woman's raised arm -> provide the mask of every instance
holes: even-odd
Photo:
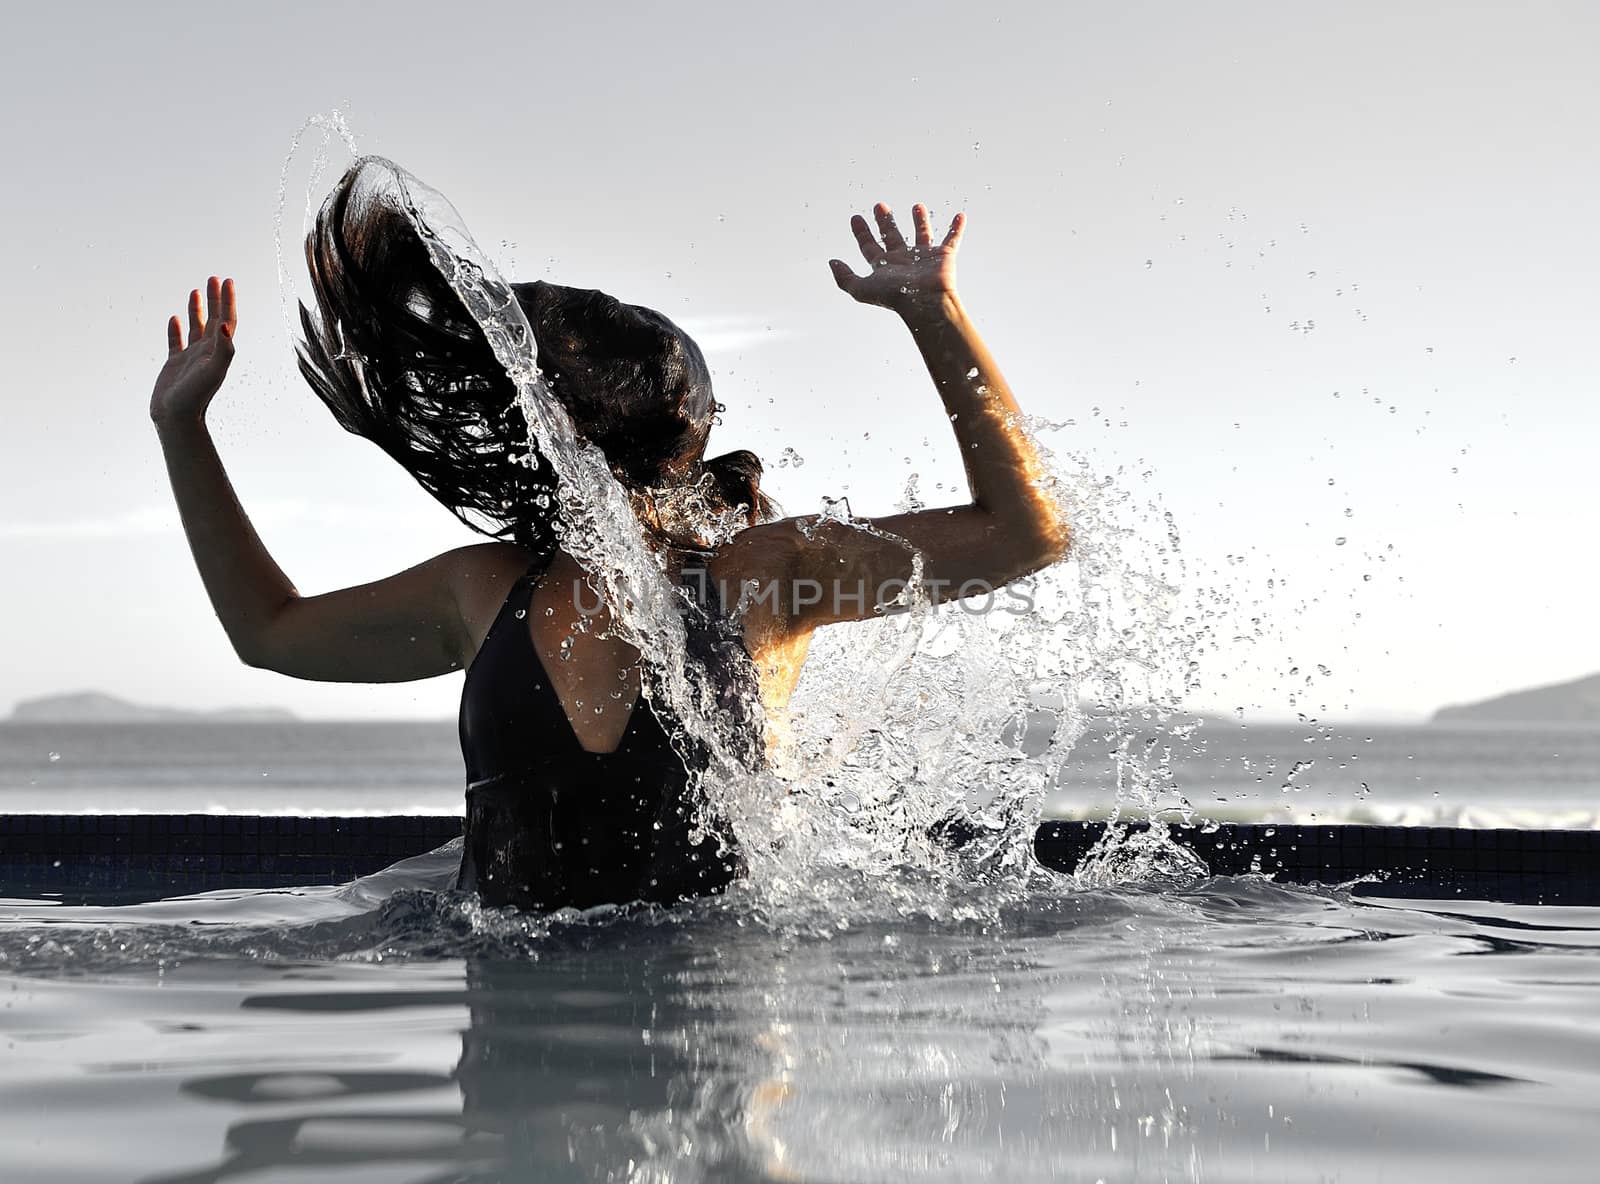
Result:
[[[188,305],[188,345],[178,316],[168,322],[169,357],[156,382],[149,407],[190,548],[215,611],[239,657],[247,664],[306,679],[353,682],[410,681],[460,669],[469,645],[456,590],[472,575],[471,546],[448,552],[386,579],[318,596],[301,597],[264,546],[235,495],[205,423],[205,411],[223,383],[234,353],[237,302],[234,281],[210,278],[204,296],[192,291]]]
[[[819,518],[790,519],[746,531],[733,541],[733,550],[744,553],[728,565],[744,579],[757,581],[756,597],[766,595],[773,611],[799,629],[878,615],[911,577],[913,554],[921,554],[923,588],[936,603],[989,591],[1062,559],[1070,544],[1070,527],[1047,484],[1044,464],[1020,420],[1019,405],[955,292],[955,258],[966,221],[958,214],[941,244],[933,244],[927,208],[914,206],[915,241],[907,244],[885,204],[874,209],[881,243],[862,216],[853,217],[851,226],[870,271],[864,278],[837,259],[829,262],[838,286],[857,301],[891,309],[911,331],[948,413],[960,450],[971,495],[969,504],[841,523]]]

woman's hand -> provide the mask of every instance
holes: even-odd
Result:
[[[829,264],[838,287],[859,302],[888,308],[903,315],[937,310],[956,298],[955,257],[965,225],[965,214],[956,214],[942,242],[936,246],[932,243],[928,209],[919,203],[913,207],[915,242],[907,245],[887,205],[879,202],[873,210],[882,240],[881,245],[864,218],[856,214],[850,223],[862,253],[871,270],[866,277],[857,276],[846,263],[836,259]]]
[[[233,336],[237,322],[237,303],[234,281],[210,277],[205,290],[205,314],[202,318],[202,299],[200,290],[191,291],[188,303],[188,344],[185,348],[183,327],[177,315],[170,318],[167,328],[169,356],[157,379],[151,399],[150,415],[157,422],[202,418],[209,403],[222,384],[234,354]]]

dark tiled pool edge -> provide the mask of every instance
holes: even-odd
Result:
[[[1240,875],[1257,872],[1283,883],[1353,885],[1361,895],[1402,898],[1490,900],[1518,904],[1600,905],[1600,830],[1488,829],[1411,826],[1240,824],[1190,827],[1172,826],[1174,838],[1196,850],[1214,875]],[[1039,825],[1034,848],[1041,863],[1060,869],[1072,869],[1104,833],[1103,822],[1050,821]]]
[[[415,815],[320,817],[195,814],[82,815],[0,814],[0,896],[88,902],[145,899],[230,888],[283,887],[341,882],[380,870],[397,860],[427,852],[461,834],[460,817]],[[1174,837],[1195,849],[1215,874],[1261,873],[1285,883],[1355,884],[1360,895],[1570,905],[1600,905],[1600,831],[1338,825],[1224,824],[1213,828],[1173,826]],[[1052,821],[1039,825],[1034,848],[1042,864],[1071,871],[1105,832],[1102,822]]]

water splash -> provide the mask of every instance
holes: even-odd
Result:
[[[368,156],[362,165],[385,173],[398,204],[415,226],[432,262],[483,331],[491,349],[517,391],[517,403],[529,427],[528,451],[522,459],[529,466],[550,465],[557,480],[556,534],[562,546],[585,570],[592,586],[611,610],[611,632],[638,650],[650,675],[644,682],[645,695],[672,725],[673,741],[691,771],[689,796],[702,802],[695,822],[701,836],[716,833],[708,821],[719,807],[742,840],[749,828],[729,807],[761,800],[760,774],[748,768],[739,723],[721,707],[718,687],[703,663],[689,653],[682,609],[684,595],[665,570],[665,560],[648,545],[630,496],[616,480],[602,451],[577,435],[538,367],[534,334],[515,295],[468,233],[462,219],[447,199],[389,160]],[[704,767],[691,758],[692,750],[706,754]]]
[[[912,549],[901,613],[819,632],[785,720],[772,722],[781,740],[769,768],[751,769],[707,670],[687,652],[680,593],[642,533],[630,496],[616,481],[601,451],[579,437],[539,370],[533,333],[517,300],[446,199],[391,161],[366,157],[423,239],[431,261],[474,317],[513,384],[529,429],[527,464],[549,463],[556,477],[559,539],[613,611],[611,628],[644,656],[647,696],[679,729],[674,742],[710,758],[691,780],[702,801],[700,826],[713,814],[728,821],[750,871],[747,890],[758,907],[844,918],[880,910],[950,915],[1003,904],[1007,895],[1054,879],[1031,859],[1032,833],[1073,742],[1091,724],[1118,738],[1118,800],[1146,814],[1186,808],[1169,776],[1172,744],[1187,742],[1193,725],[1174,723],[1165,748],[1134,747],[1139,728],[1172,720],[1196,681],[1193,651],[1207,624],[1177,615],[1184,568],[1175,523],[1078,460],[1056,457],[1041,444],[1052,474],[1047,483],[1074,527],[1075,549],[1064,563],[986,597],[933,609],[921,585],[921,558]],[[1198,870],[1158,829],[1115,857],[1123,829],[1115,825],[1088,875],[1096,882],[1153,872]],[[821,518],[880,534],[841,499],[825,503]],[[1065,426],[1032,422],[1035,437],[1046,437]]]
[[[309,116],[293,136],[279,176],[274,221],[274,251],[280,313],[286,336],[293,341],[297,330],[293,294],[294,287],[284,256],[283,228],[291,167],[308,136],[316,133],[315,144],[305,188],[302,232],[316,213],[314,194],[318,192],[329,163],[331,151],[336,141],[353,157],[358,155],[357,141],[342,111],[337,109]]]

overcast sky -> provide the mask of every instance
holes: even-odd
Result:
[[[1594,613],[1600,235],[1597,229],[1600,8],[1588,3],[1028,3],[1008,4],[361,4],[10,6],[1,38],[4,395],[0,702],[91,687],[146,701],[193,706],[275,703],[315,716],[453,715],[461,676],[389,688],[307,684],[240,667],[210,609],[178,528],[146,407],[169,313],[211,272],[237,276],[243,309],[236,365],[210,419],[242,501],[289,577],[307,594],[381,576],[473,538],[370,445],[340,431],[294,371],[275,278],[274,219],[289,144],[309,116],[340,108],[364,151],[389,155],[450,196],[484,246],[513,276],[595,286],[662,309],[702,338],[728,412],[712,448],[753,447],[768,458],[771,491],[793,512],[845,491],[858,513],[890,510],[911,471],[934,500],[960,476],[954,444],[910,342],[887,314],[853,305],[833,288],[825,260],[852,250],[846,219],[877,199],[969,212],[961,287],[1026,410],[1075,424],[1050,439],[1176,517],[1192,567],[1265,617],[1263,642],[1214,640],[1198,705],[1284,715],[1301,669],[1328,668],[1311,697],[1331,715],[1398,715],[1600,669]],[[285,246],[296,274],[309,151],[291,162]],[[804,467],[777,467],[786,446]]]

